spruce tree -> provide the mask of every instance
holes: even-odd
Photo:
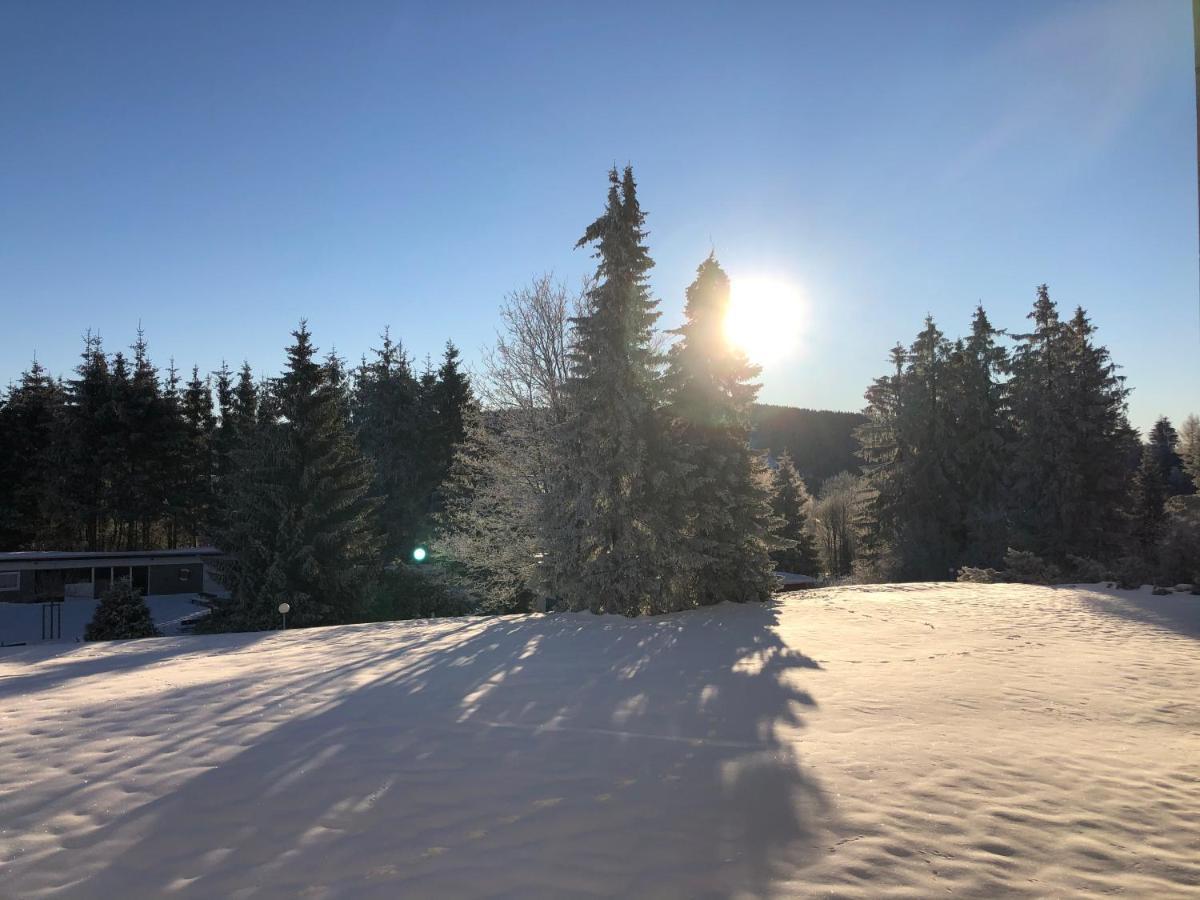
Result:
[[[1162,472],[1160,454],[1152,444],[1143,448],[1140,464],[1134,480],[1133,499],[1133,513],[1134,533],[1142,558],[1152,565],[1156,560],[1158,543],[1163,534],[1166,522],[1166,502],[1168,491]]]
[[[673,446],[664,448],[679,475],[677,505],[671,505],[684,528],[680,546],[686,577],[680,586],[682,603],[706,605],[724,601],[767,600],[774,585],[771,530],[778,526],[771,509],[767,475],[760,455],[749,448],[750,414],[759,386],[753,382],[761,370],[728,340],[723,329],[730,302],[730,280],[712,255],[699,266],[696,279],[687,290],[684,325],[673,332],[680,337],[668,354],[667,403]]]
[[[59,488],[56,498],[63,515],[78,524],[77,546],[90,550],[102,550],[102,524],[106,511],[105,496],[108,490],[110,454],[98,451],[107,441],[111,408],[109,368],[100,337],[88,332],[75,377],[67,382],[67,404],[60,434],[61,440],[55,452],[59,473]]]
[[[201,380],[198,367],[193,366],[192,376],[182,396],[181,409],[185,427],[182,463],[186,487],[183,513],[184,537],[194,546],[207,536],[212,525],[214,457],[213,444],[216,422],[213,412],[211,388],[207,379]]]
[[[55,464],[55,453],[66,400],[63,386],[49,376],[36,358],[0,403],[0,508],[0,547],[16,550],[51,549],[70,544],[74,538],[69,526],[57,513],[53,501],[60,472]]]
[[[1127,391],[1106,349],[1093,342],[1094,329],[1081,308],[1068,323],[1062,322],[1045,285],[1041,285],[1031,318],[1035,327],[1031,333],[1017,336],[1019,343],[1013,355],[1010,389],[1014,444],[1009,467],[1015,544],[1062,564],[1069,555],[1099,559],[1118,553],[1125,537],[1124,514],[1130,483],[1129,457],[1136,441],[1126,418]]]
[[[1195,488],[1191,478],[1184,468],[1183,460],[1178,452],[1179,436],[1167,417],[1159,417],[1151,430],[1148,441],[1150,451],[1158,468],[1159,476],[1165,488],[1167,496],[1174,496],[1193,493]]]
[[[302,320],[289,349],[287,369],[262,400],[257,421],[243,447],[233,453],[239,471],[218,536],[218,545],[231,556],[220,568],[222,581],[232,591],[232,600],[218,611],[212,625],[236,630],[267,628],[276,624],[278,603],[287,602],[293,607],[288,620],[299,626],[345,623],[359,616],[366,582],[378,565],[378,545],[374,501],[370,494],[372,471],[356,444],[336,371],[318,361],[308,328]]]
[[[789,573],[813,576],[819,571],[819,558],[809,526],[809,516],[812,499],[790,456],[785,452],[779,457],[773,476],[772,508],[776,516],[782,523],[777,535],[782,541],[790,545],[774,550],[771,555],[778,569]]]
[[[139,590],[134,588],[128,579],[120,579],[103,593],[90,622],[86,627],[84,638],[89,641],[133,639],[158,636],[159,632],[154,623],[149,609]]]
[[[382,552],[385,560],[407,559],[417,542],[418,525],[424,510],[422,467],[425,463],[420,429],[419,387],[411,369],[411,364],[400,343],[392,341],[386,329],[379,349],[373,349],[374,359],[364,359],[354,374],[352,413],[355,432],[362,452],[373,464],[373,492],[379,499],[379,517],[383,538]]]
[[[1002,379],[1007,369],[1007,352],[995,339],[1002,333],[993,328],[982,306],[978,306],[972,320],[970,337],[956,344],[951,361],[952,386],[950,403],[952,416],[949,469],[962,518],[959,540],[962,564],[980,567],[999,566],[1007,549],[1007,520],[1004,494],[1009,437],[1005,389]]]
[[[1182,422],[1179,433],[1179,450],[1184,470],[1191,479],[1194,486],[1200,489],[1200,417],[1190,413]]]
[[[660,358],[652,346],[653,325],[659,314],[646,282],[652,263],[646,248],[644,222],[631,169],[627,168],[623,177],[612,169],[606,210],[586,231],[576,246],[596,245],[597,283],[587,296],[585,313],[573,319],[575,335],[569,378],[564,386],[565,419],[555,436],[557,464],[542,506],[541,539],[545,555],[541,568],[548,591],[569,608],[633,615],[670,609],[677,603],[669,576],[680,568],[677,540],[680,525],[671,515],[677,475],[667,452],[666,427],[659,413],[662,397]]]

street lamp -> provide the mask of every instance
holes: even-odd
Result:
[[[290,603],[284,602],[279,605],[278,610],[282,617],[282,626],[285,631],[286,628],[286,615],[290,610]]]

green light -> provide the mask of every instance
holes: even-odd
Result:
[[[418,546],[413,550],[412,555],[414,561],[419,563],[424,561],[427,556],[426,548]]]

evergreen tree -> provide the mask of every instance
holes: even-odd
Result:
[[[58,471],[54,458],[60,420],[63,415],[66,399],[63,386],[49,376],[36,358],[0,404],[0,512],[0,547],[11,549],[47,549],[70,544],[74,537],[62,521],[55,516],[51,499],[54,495]]]
[[[231,555],[221,567],[221,579],[232,592],[232,601],[219,610],[212,626],[234,629],[268,628],[275,624],[278,604],[287,601],[292,607],[289,620],[299,626],[344,623],[359,616],[366,582],[378,563],[378,546],[374,501],[370,496],[372,470],[356,444],[336,371],[319,361],[303,320],[288,351],[287,369],[260,405],[258,420],[244,446],[233,454],[241,474],[232,488],[229,507],[218,532],[218,544]]]
[[[422,468],[425,463],[420,430],[419,387],[411,369],[411,364],[401,345],[392,341],[389,332],[385,330],[380,348],[373,350],[374,359],[363,361],[355,373],[352,409],[354,427],[362,452],[371,461],[373,470],[373,492],[380,500],[379,517],[383,539],[383,557],[387,560],[407,559],[418,540],[418,530],[424,507]]]
[[[773,477],[772,505],[774,513],[783,523],[778,533],[780,538],[791,545],[774,551],[771,555],[778,569],[787,572],[813,576],[819,571],[819,559],[809,527],[809,516],[812,500],[789,455],[785,453],[779,458]]]
[[[90,550],[102,550],[102,521],[105,517],[109,454],[98,452],[107,440],[111,407],[108,363],[100,337],[89,332],[86,336],[80,362],[67,386],[67,401],[60,441],[56,450],[56,461],[60,474],[56,501],[64,517],[79,524],[78,546]]]
[[[182,397],[181,409],[184,423],[184,438],[182,462],[186,488],[183,514],[184,536],[194,546],[199,544],[202,537],[206,537],[212,524],[213,484],[213,444],[215,429],[211,389],[207,379],[201,380],[198,368],[194,366],[191,378]]]
[[[158,636],[159,632],[155,626],[149,609],[139,590],[134,589],[129,579],[120,579],[103,593],[92,618],[85,630],[85,641],[133,639]]]
[[[160,474],[171,425],[166,420],[167,412],[157,371],[150,360],[144,333],[139,326],[134,346],[134,365],[123,416],[128,438],[129,478],[132,498],[131,519],[127,533],[126,545],[128,549],[150,549],[154,541],[153,530],[165,507],[165,488]]]
[[[960,558],[965,537],[964,487],[958,475],[956,406],[961,405],[961,382],[951,362],[951,346],[929,316],[924,327],[908,350],[898,347],[892,353],[894,374],[877,380],[867,391],[867,423],[858,430],[867,467],[870,526],[867,530],[867,550],[882,575],[903,580],[947,578]]]
[[[1152,444],[1143,448],[1140,464],[1134,480],[1133,505],[1134,535],[1138,542],[1142,557],[1151,564],[1155,563],[1157,546],[1163,533],[1166,520],[1166,503],[1168,492],[1162,473],[1161,460],[1158,450]]]
[[[680,569],[676,545],[679,523],[671,518],[677,476],[666,453],[665,427],[657,409],[661,405],[660,358],[652,346],[653,325],[658,315],[646,281],[652,263],[645,245],[644,215],[639,205],[631,169],[627,168],[623,179],[613,168],[606,210],[587,230],[577,246],[596,244],[597,284],[589,293],[583,314],[573,319],[575,333],[570,376],[565,385],[565,421],[555,434],[557,466],[544,502],[540,525],[545,556],[541,569],[549,592],[571,608],[631,615],[670,609],[677,601],[665,576]]]
[[[950,436],[950,473],[962,519],[958,543],[961,548],[960,562],[974,566],[987,567],[1000,565],[1007,547],[1007,522],[1004,495],[1006,456],[1010,439],[1007,423],[1005,388],[1001,379],[1007,368],[1007,352],[995,341],[1000,332],[993,328],[982,306],[978,306],[974,315],[969,338],[956,344],[951,363],[953,382],[950,403],[953,423]]]
[[[759,387],[753,381],[761,370],[725,337],[724,324],[729,309],[730,281],[712,255],[699,266],[696,279],[687,290],[684,325],[674,332],[680,339],[669,351],[666,381],[670,422],[674,446],[667,451],[677,456],[676,469],[687,476],[678,479],[677,515],[685,526],[679,548],[686,562],[681,602],[707,605],[724,601],[767,600],[774,585],[771,530],[778,526],[771,509],[766,474],[760,455],[749,448],[750,412]]]
[[[1160,479],[1165,488],[1167,496],[1174,496],[1193,493],[1195,489],[1192,479],[1185,470],[1183,460],[1177,451],[1179,444],[1179,436],[1167,417],[1160,417],[1152,427],[1149,437],[1149,448],[1157,467]]]
[[[1094,330],[1083,311],[1078,309],[1069,323],[1062,323],[1045,285],[1040,286],[1033,312],[1034,331],[1019,337],[1012,364],[1011,409],[1015,438],[1010,467],[1016,543],[1061,564],[1069,555],[1100,559],[1118,552],[1124,539],[1123,511],[1127,502],[1130,476],[1128,461],[1134,438],[1126,417],[1127,390],[1105,348],[1093,344]]]
[[[1186,417],[1181,425],[1179,433],[1179,450],[1184,470],[1191,479],[1194,486],[1200,488],[1200,418],[1193,413]]]

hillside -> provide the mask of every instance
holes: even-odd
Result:
[[[829,589],[791,596],[772,606],[729,606],[638,621],[576,614],[450,620],[0,651],[0,895],[16,897],[596,897],[837,896],[841,897],[1195,895],[1200,888],[1200,605],[1192,596],[1008,585],[907,585]]]
[[[798,470],[811,491],[816,491],[823,480],[844,471],[858,472],[861,461],[856,454],[858,445],[853,436],[854,429],[867,420],[861,413],[806,409],[786,406],[756,404],[752,414],[753,428],[752,443],[756,448],[769,450],[774,456],[786,451],[791,454]]]

